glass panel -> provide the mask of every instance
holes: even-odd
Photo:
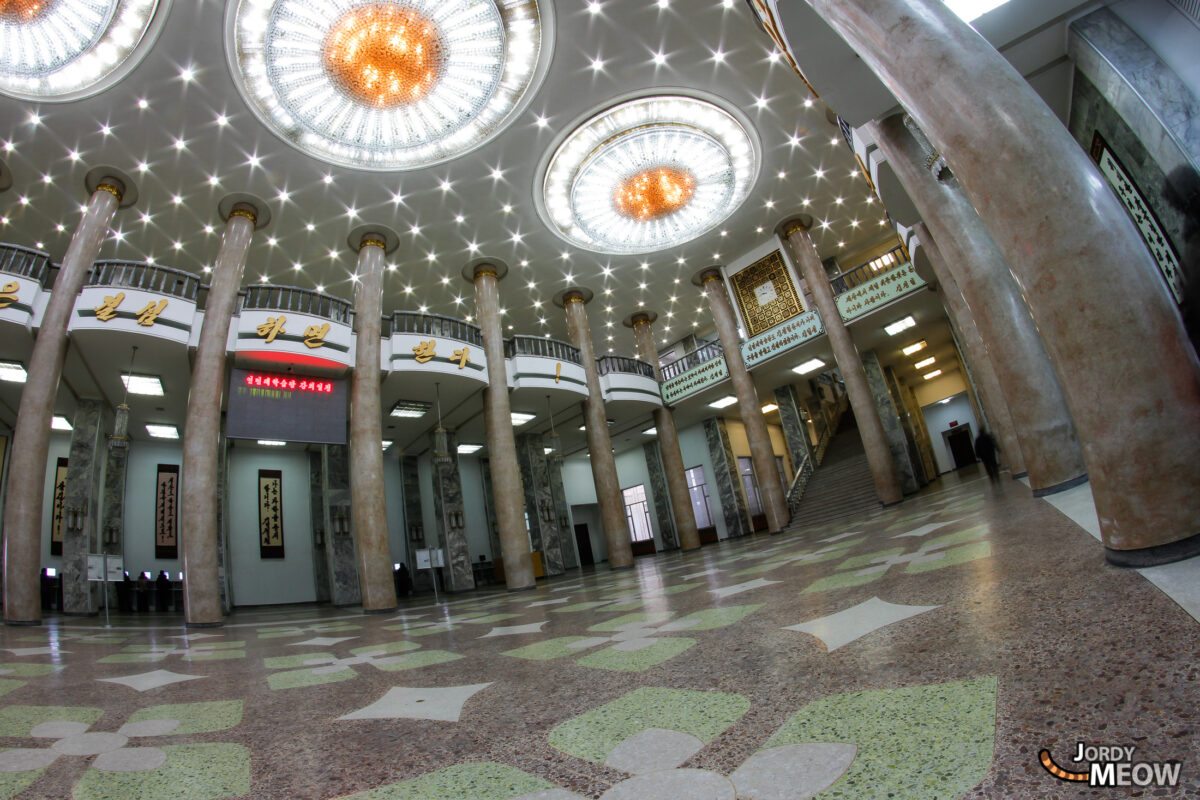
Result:
[[[695,521],[698,528],[704,528],[713,526],[706,483],[702,467],[698,466],[688,469],[685,473]]]
[[[751,457],[738,457],[738,465],[751,516],[762,514],[762,507],[758,489],[753,470]]]
[[[647,541],[653,539],[653,532],[648,512],[644,484],[623,490],[623,494],[629,528],[632,541],[636,542]]]

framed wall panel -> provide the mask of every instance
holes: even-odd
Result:
[[[780,251],[776,250],[731,276],[730,280],[738,308],[746,327],[748,335],[752,337],[802,313],[804,309],[797,290]]]
[[[61,556],[63,551],[63,533],[65,525],[65,495],[68,467],[68,457],[58,457],[56,467],[52,511],[51,537],[50,548],[51,555]]]
[[[282,470],[258,470],[260,557],[264,559],[284,558],[284,533],[282,515]]]
[[[155,559],[178,559],[178,512],[179,466],[172,464],[159,464],[157,468],[155,526]]]

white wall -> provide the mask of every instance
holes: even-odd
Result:
[[[232,600],[235,606],[284,603],[315,602],[316,596],[313,563],[309,460],[307,452],[242,446],[230,448],[228,470],[230,571]],[[282,471],[283,518],[285,559],[261,559],[259,553],[258,524],[258,469],[276,469]]]
[[[1200,49],[1200,29],[1179,11],[1163,0],[1122,0],[1110,6],[1111,11],[1119,17],[1167,64],[1190,89],[1193,95],[1200,99],[1200,58],[1196,57]]]
[[[158,442],[130,441],[124,497],[124,518],[123,543],[124,568],[134,579],[140,572],[149,571],[153,577],[165,569],[174,581],[182,567],[181,559],[155,559],[155,523],[157,468],[159,464],[181,465],[182,446],[180,442]]]
[[[407,551],[405,510],[403,492],[403,483],[398,452],[398,448],[393,447],[384,453],[384,468],[383,473],[389,545],[392,563],[402,562],[409,566],[411,571],[412,562]]]
[[[955,470],[955,462],[942,434],[945,430],[950,430],[950,421],[958,421],[958,427],[970,423],[973,438],[977,436],[981,429],[973,413],[967,394],[964,392],[951,397],[948,403],[936,403],[922,407],[922,409],[932,445],[939,473],[949,472]]]
[[[702,424],[692,426],[679,431],[679,441],[685,469],[689,469],[698,465],[702,466],[709,496],[710,513],[719,538],[724,539],[728,537],[718,491],[716,486],[713,468]]]
[[[459,455],[458,462],[463,495],[464,519],[472,562],[477,562],[480,555],[485,555],[489,561],[500,554],[493,554],[489,536],[481,460],[476,456]]]

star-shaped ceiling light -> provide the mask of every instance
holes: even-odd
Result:
[[[286,141],[326,161],[354,167],[395,170],[425,167],[465,154],[498,133],[519,112],[546,68],[551,26],[535,0],[243,0],[233,5],[227,25],[227,49],[239,87],[255,113]]]
[[[755,144],[745,128],[732,114],[707,101],[687,96],[653,96],[627,101],[593,116],[566,137],[549,161],[542,186],[543,211],[552,229],[565,239],[585,249],[608,253],[642,253],[664,249],[693,239],[724,221],[745,200],[759,169],[759,159]]]
[[[0,0],[0,92],[25,99],[50,100],[73,100],[100,91],[116,82],[135,66],[153,36],[146,36],[153,20],[160,22],[165,15],[167,2],[156,18],[160,3],[156,0]]]

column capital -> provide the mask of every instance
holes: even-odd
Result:
[[[693,275],[691,280],[693,284],[702,288],[712,281],[724,281],[724,275],[721,265],[711,265],[700,270]]]
[[[118,168],[106,165],[102,165],[90,169],[85,176],[84,183],[89,196],[98,191],[108,192],[116,198],[119,208],[129,207],[137,201],[138,195],[136,184],[128,175]]]
[[[656,312],[646,309],[640,309],[627,316],[623,322],[626,327],[635,328],[651,324],[656,320],[658,316]]]
[[[594,294],[589,288],[577,287],[570,287],[556,294],[553,298],[554,305],[564,308],[574,303],[581,303],[585,305],[593,299]]]
[[[785,240],[797,232],[806,232],[812,229],[814,221],[813,216],[806,214],[799,214],[787,218],[776,227],[776,233]]]
[[[503,260],[489,257],[480,257],[467,262],[462,269],[463,278],[473,284],[477,278],[489,274],[499,280],[504,278],[508,273],[509,269],[507,264]]]
[[[365,247],[372,246],[380,248],[386,254],[390,254],[399,247],[399,237],[397,233],[387,226],[372,223],[358,226],[351,231],[347,239],[348,247],[357,254],[362,251]]]
[[[249,220],[256,230],[264,227],[270,222],[271,216],[268,205],[258,197],[247,193],[233,193],[222,198],[218,204],[218,212],[222,221],[227,222],[232,216],[240,216]]]

